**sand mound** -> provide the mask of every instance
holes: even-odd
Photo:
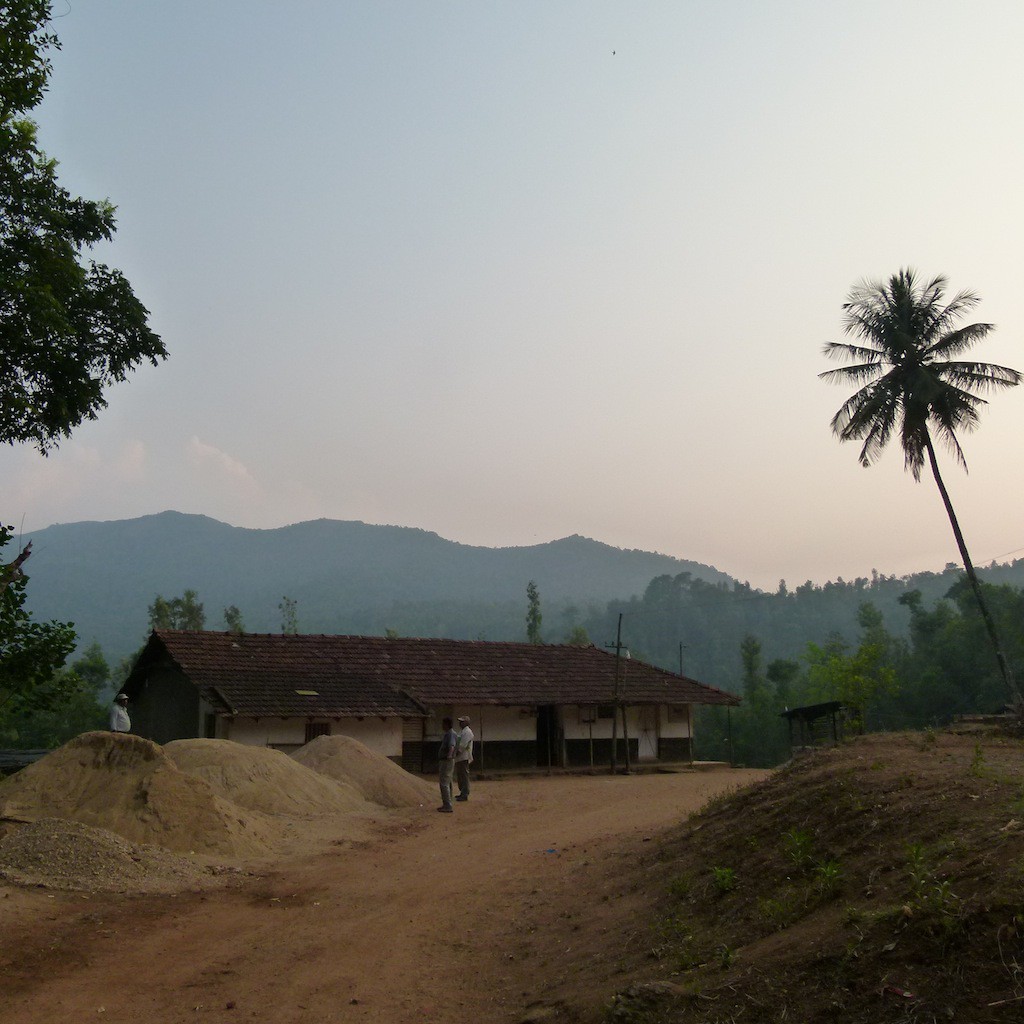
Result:
[[[365,799],[388,808],[421,806],[437,799],[433,787],[424,781],[413,776],[392,761],[374,752],[355,739],[338,735],[318,737],[292,754],[292,758],[316,772],[354,787]]]
[[[18,828],[0,840],[0,877],[21,884],[65,890],[156,892],[177,891],[211,877],[210,872],[191,861],[155,846],[131,843],[107,830],[64,819],[45,818]]]
[[[275,749],[245,745],[228,740],[191,739],[172,741],[164,746],[164,752],[182,772],[205,782],[219,795],[242,807],[267,814],[306,817],[370,810],[360,792],[345,780],[325,777]]]
[[[177,852],[239,857],[262,856],[281,839],[271,823],[261,816],[244,813],[242,809],[218,796],[208,784],[179,770],[158,745],[130,734],[91,732],[82,735],[0,783],[0,818],[29,823],[46,818],[63,818],[109,830],[132,842],[156,844]]]

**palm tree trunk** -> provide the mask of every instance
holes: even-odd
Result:
[[[940,473],[931,439],[927,435],[925,444],[933,476],[943,501],[963,563],[981,614],[986,630],[991,641],[1003,680],[1009,692],[1011,704],[1019,711],[1024,709],[1024,700],[1016,683],[1005,655],[993,620],[983,596],[979,580],[969,554],[956,516]]]

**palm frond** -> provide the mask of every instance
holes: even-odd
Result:
[[[943,334],[926,346],[923,351],[927,358],[952,356],[964,351],[987,336],[994,328],[994,324],[982,323],[975,323]]]
[[[884,368],[878,362],[841,367],[819,373],[819,377],[827,382],[850,383],[860,386],[864,383],[877,377],[884,372]]]
[[[944,300],[948,279],[940,275],[922,283],[912,268],[904,268],[884,281],[863,280],[852,289],[843,305],[843,332],[861,343],[828,343],[822,348],[826,358],[847,361],[847,365],[820,373],[818,377],[829,382],[851,384],[859,387],[832,418],[831,428],[841,441],[860,440],[860,462],[866,466],[875,461],[895,434],[899,435],[906,466],[918,480],[930,448],[932,432],[966,470],[966,463],[956,432],[976,428],[984,392],[1020,384],[1024,375],[1010,368],[981,362],[948,360],[986,337],[994,328],[990,323],[958,324],[980,301],[975,293],[961,290],[948,303]]]
[[[994,364],[967,362],[946,362],[936,367],[936,373],[944,381],[963,390],[974,390],[982,392],[1019,385],[1024,378],[1021,373],[1010,368]]]

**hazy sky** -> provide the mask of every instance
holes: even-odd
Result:
[[[911,265],[983,296],[975,316],[999,327],[976,356],[1024,369],[1024,63],[1024,7],[1019,0],[556,2],[54,0],[55,28],[62,41],[48,97],[35,114],[67,188],[118,205],[118,236],[96,256],[126,272],[171,355],[109,391],[109,408],[45,460],[33,448],[0,448],[3,517],[30,532],[55,522],[126,518],[173,508],[256,528],[322,517],[421,527],[467,544],[530,545],[577,533],[612,544],[701,560],[760,586],[939,568],[958,555],[934,484],[912,482],[895,448],[870,470],[830,435],[829,420],[848,392],[820,381],[822,343],[841,339],[841,305],[852,285]],[[1024,553],[1024,387],[994,396],[977,433],[965,439],[969,476],[946,461],[948,484],[977,563]]]

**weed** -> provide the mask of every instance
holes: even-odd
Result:
[[[814,871],[818,887],[823,895],[830,896],[836,893],[842,884],[842,871],[838,861],[831,858],[816,865]]]
[[[734,869],[726,867],[712,867],[712,873],[715,887],[721,896],[735,889],[737,884],[736,875]]]
[[[721,944],[717,950],[719,965],[722,970],[728,970],[735,958],[735,949],[725,944]]]
[[[794,923],[801,915],[800,909],[793,898],[773,897],[758,899],[758,913],[776,930],[782,930]]]
[[[688,922],[677,916],[670,916],[659,923],[658,932],[661,942],[650,949],[649,954],[653,959],[668,962],[672,971],[679,972],[689,970],[701,964],[696,940],[689,928]]]
[[[972,774],[979,777],[982,775],[985,767],[985,758],[980,743],[976,743],[971,763],[970,769]]]
[[[799,870],[803,870],[811,861],[811,845],[812,839],[811,834],[804,830],[793,829],[783,835],[783,845],[786,855]]]
[[[908,873],[911,885],[911,895],[916,900],[920,899],[925,888],[932,877],[931,872],[928,868],[926,862],[925,850],[922,844],[918,843],[907,844],[908,868]]]
[[[690,895],[692,888],[692,881],[688,875],[681,875],[672,879],[668,887],[669,894],[680,899],[686,899]]]

